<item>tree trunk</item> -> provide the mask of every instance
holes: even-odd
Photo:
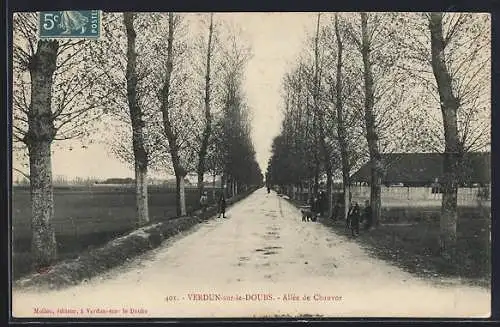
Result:
[[[51,265],[57,258],[57,245],[52,220],[54,216],[54,208],[51,159],[51,145],[56,133],[52,116],[51,105],[53,77],[56,68],[57,54],[59,45],[57,41],[39,41],[36,53],[31,57],[29,68],[31,79],[31,103],[28,115],[28,130],[24,140],[29,152],[30,172],[30,184],[32,213],[31,228],[32,232],[31,247],[33,268],[37,269]]]
[[[199,198],[202,195],[204,186],[203,182],[205,170],[205,163],[207,152],[209,140],[212,128],[212,123],[210,107],[210,75],[211,53],[211,48],[213,29],[213,13],[210,13],[210,19],[209,34],[208,39],[206,63],[205,88],[205,123],[199,155],[198,169],[197,173],[198,177],[198,184]]]
[[[51,163],[51,142],[34,142],[30,147],[29,153],[30,159],[30,184],[32,208],[32,220],[31,224],[32,232],[31,248],[33,263],[33,268],[37,269],[51,265],[57,259],[57,246],[54,229],[52,225],[52,220],[54,216],[54,210]]]
[[[343,216],[345,221],[347,218],[349,207],[349,199],[350,185],[348,149],[346,130],[344,119],[343,100],[342,96],[343,88],[342,70],[343,50],[343,45],[338,24],[338,15],[335,13],[335,31],[337,43],[337,59],[336,82],[335,88],[336,94],[337,127],[337,131],[341,157],[342,173],[344,200]]]
[[[148,167],[147,152],[145,147],[144,134],[145,124],[143,120],[143,113],[138,103],[137,94],[137,55],[135,49],[136,32],[133,25],[134,21],[134,13],[128,12],[123,14],[124,23],[127,35],[127,65],[126,69],[127,89],[127,97],[132,128],[132,140],[134,157],[135,173],[136,199],[136,205],[138,224],[140,226],[149,223],[147,183],[147,165]]]
[[[185,180],[184,176],[180,175],[178,176],[180,177],[176,177],[176,183],[178,198],[178,202],[180,205],[180,211],[179,216],[186,216],[186,212],[185,191]]]
[[[364,69],[363,73],[365,90],[365,115],[366,137],[369,149],[371,168],[371,182],[370,201],[372,212],[373,226],[378,228],[381,212],[381,187],[382,163],[381,157],[378,144],[378,136],[376,130],[374,112],[374,91],[371,59],[370,56],[371,49],[370,38],[367,23],[367,13],[361,13],[362,40],[361,49]]]
[[[332,216],[333,212],[332,200],[333,196],[332,183],[332,173],[331,169],[328,169],[327,172],[327,199],[328,203],[327,206],[328,218],[330,218]]]
[[[212,196],[214,201],[216,201],[216,174],[213,174],[212,187]]]
[[[430,16],[429,25],[431,36],[431,45],[432,65],[433,71],[437,84],[440,98],[444,129],[445,141],[445,150],[443,164],[443,174],[441,182],[443,193],[442,200],[440,226],[440,246],[442,255],[446,257],[453,256],[456,247],[457,231],[457,203],[458,181],[459,171],[461,159],[461,150],[458,139],[457,116],[457,112],[460,104],[458,98],[453,95],[452,82],[452,78],[447,68],[445,61],[445,44],[443,36],[443,18],[441,13],[432,13]]]
[[[351,200],[351,189],[349,177],[346,182],[345,178],[343,182],[344,202],[344,207],[343,214],[344,220],[347,220],[348,217],[349,207]]]
[[[136,181],[136,202],[138,217],[138,225],[141,226],[147,224],[149,221],[148,198],[147,168],[141,167],[136,163],[135,175]]]
[[[226,189],[226,175],[224,174],[222,175],[221,176],[221,194],[223,194],[227,199],[228,195]],[[219,199],[215,200],[218,201],[218,200]]]
[[[314,122],[315,148],[314,159],[315,163],[314,176],[314,193],[316,197],[319,190],[319,177],[320,171],[319,146],[323,146],[324,151],[324,145],[323,130],[322,121],[319,108],[319,63],[319,45],[318,47],[319,39],[320,13],[318,13],[317,18],[317,26],[315,40],[315,57],[314,62],[315,66],[314,71],[314,90],[313,94],[314,110]]]
[[[181,188],[181,183],[186,175],[187,172],[184,169],[181,164],[179,154],[179,146],[177,138],[178,137],[175,133],[173,128],[171,119],[169,115],[170,105],[169,99],[171,83],[171,76],[173,69],[173,59],[174,25],[173,21],[174,21],[173,13],[171,11],[168,16],[168,23],[167,60],[166,75],[164,84],[162,88],[160,97],[161,99],[161,107],[164,130],[168,143],[176,180],[176,209],[178,217],[185,214],[185,202],[183,204],[184,194],[181,194],[183,188]]]

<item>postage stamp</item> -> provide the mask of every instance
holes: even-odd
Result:
[[[45,11],[39,13],[39,38],[99,38],[101,34],[101,14],[100,10],[81,10],[79,11]]]

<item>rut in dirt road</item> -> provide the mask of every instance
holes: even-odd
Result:
[[[64,290],[42,293],[14,290],[13,299],[14,315],[30,316],[34,307],[117,308],[143,308],[142,315],[152,317],[202,317],[298,316],[306,314],[336,317],[340,316],[357,317],[488,317],[490,310],[490,294],[487,290],[466,286],[438,286],[417,278],[387,263],[369,256],[360,246],[319,223],[302,222],[299,210],[274,193],[268,194],[265,189],[260,189],[228,210],[226,219],[213,219],[201,225],[191,232],[177,237],[129,264],[81,285]],[[106,313],[83,312],[78,315],[103,317]]]

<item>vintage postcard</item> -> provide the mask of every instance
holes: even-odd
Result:
[[[491,15],[484,13],[367,12],[251,13],[110,12],[97,8],[79,11],[14,12],[13,16],[12,79],[12,164],[11,269],[13,318],[270,318],[311,319],[315,317],[488,318],[491,312],[491,75]]]

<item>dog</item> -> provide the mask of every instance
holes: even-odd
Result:
[[[314,213],[308,208],[302,208],[301,210],[302,216],[302,220],[303,222],[312,221]]]

